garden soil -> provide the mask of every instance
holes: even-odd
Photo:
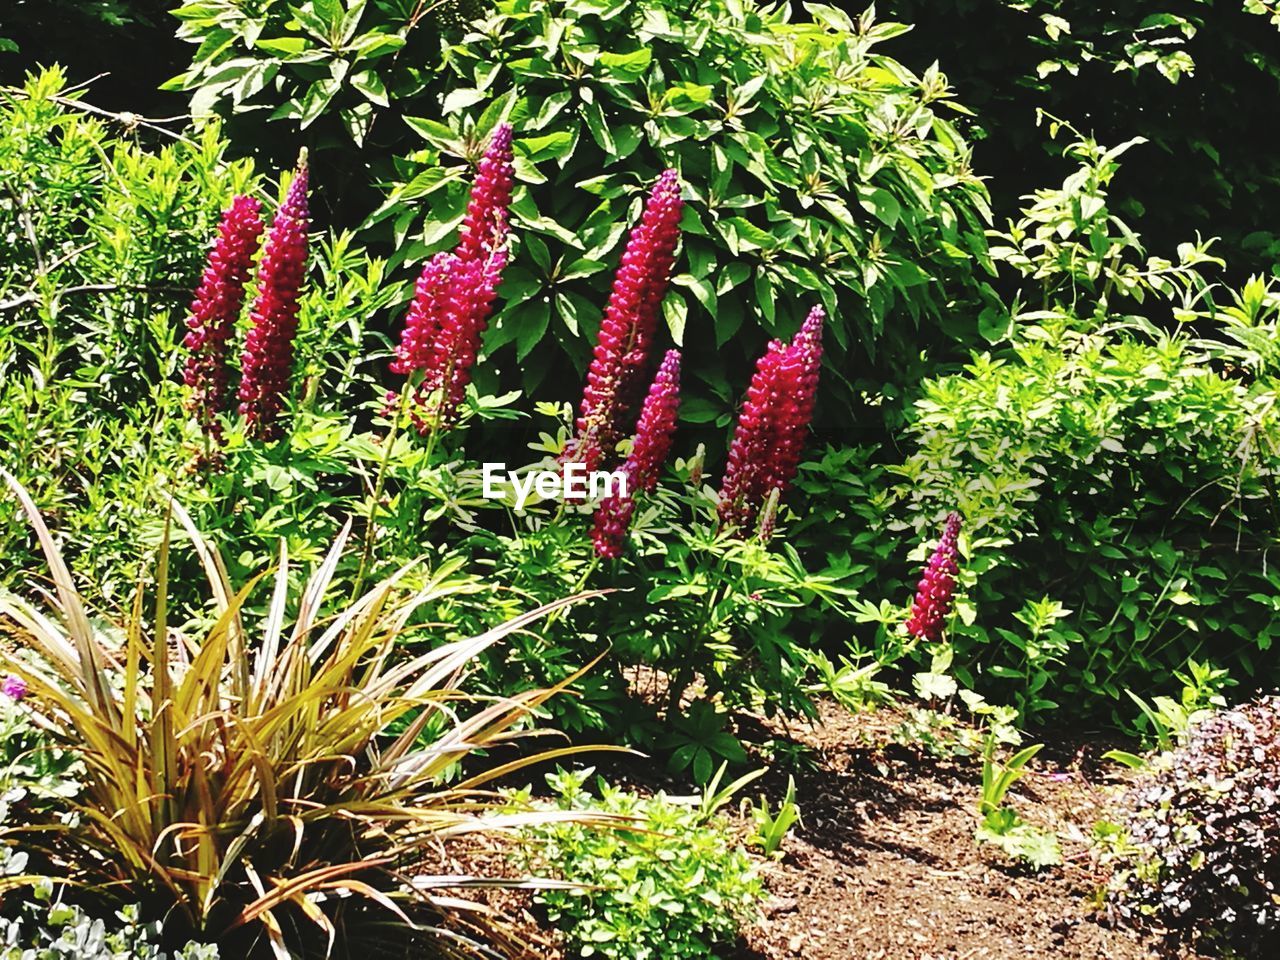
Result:
[[[1107,875],[1094,861],[1087,839],[1095,823],[1113,816],[1121,772],[1100,756],[1113,745],[1094,739],[1050,742],[1007,798],[1026,822],[1057,831],[1062,842],[1065,865],[1036,873],[1011,864],[1000,851],[974,843],[980,759],[943,759],[893,742],[906,714],[891,708],[852,715],[833,704],[823,704],[817,722],[783,731],[754,718],[743,718],[750,741],[782,743],[796,760],[743,790],[754,798],[763,791],[774,807],[794,774],[803,821],[784,841],[782,858],[764,866],[768,895],[760,918],[720,960],[1013,960],[1031,957],[1070,960],[1200,960],[1194,952],[1165,950],[1157,936],[1142,936],[1111,923],[1095,906],[1095,895]],[[569,960],[524,894],[503,892],[494,904],[519,918],[522,934],[533,943],[528,960]],[[687,785],[652,780],[652,767],[623,761],[598,764],[609,779],[647,790],[687,793]],[[748,820],[733,810],[745,835]]]

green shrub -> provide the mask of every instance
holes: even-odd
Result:
[[[417,0],[323,0],[294,3],[283,0],[259,0],[249,5],[240,0],[183,0],[172,12],[182,23],[177,35],[197,46],[190,67],[167,86],[192,92],[191,111],[198,119],[219,112],[225,117],[256,112],[306,131],[319,121],[317,144],[335,137],[359,147],[372,132],[376,121],[395,104],[421,97],[440,66],[441,29],[480,14],[486,7],[485,0],[444,0],[425,5]]]
[[[968,529],[961,581],[968,591],[950,636],[965,684],[989,683],[1013,696],[1027,719],[1059,706],[1069,710],[1094,709],[1121,698],[1123,689],[1167,689],[1189,657],[1241,670],[1265,684],[1277,676],[1268,652],[1278,633],[1274,616],[1278,574],[1260,561],[1276,537],[1271,478],[1280,466],[1274,383],[1250,385],[1218,374],[1200,350],[1182,340],[1080,333],[1041,327],[1038,340],[1018,346],[1008,362],[981,356],[960,375],[927,383],[910,436],[914,449],[900,470],[908,510],[924,521],[952,503],[964,514]]]
[[[1108,889],[1110,906],[1122,917],[1139,924],[1153,924],[1174,939],[1217,954],[1242,958],[1273,956],[1280,941],[1280,826],[1274,793],[1280,778],[1280,699],[1269,697],[1201,719],[1180,747],[1158,756],[1128,789],[1123,824],[1128,833],[1126,850]]]
[[[697,400],[684,405],[687,421],[728,425],[745,372],[770,335],[793,332],[812,302],[824,302],[833,318],[827,395],[833,420],[845,425],[847,409],[882,380],[908,381],[920,371],[920,352],[974,336],[974,311],[955,309],[977,298],[975,274],[988,264],[983,231],[989,218],[983,185],[969,166],[968,148],[945,114],[962,111],[937,69],[916,76],[880,51],[883,44],[908,28],[814,4],[793,19],[789,7],[715,0],[679,5],[663,0],[503,0],[437,57],[396,57],[390,46],[404,29],[395,2],[353,7],[350,52],[299,38],[299,53],[283,52],[280,40],[247,49],[240,34],[257,28],[239,12],[234,28],[213,25],[223,14],[188,17],[188,32],[205,41],[188,81],[201,104],[220,97],[234,110],[261,107],[292,118],[290,57],[339,102],[362,71],[354,49],[367,41],[380,57],[368,68],[416,72],[385,109],[366,102],[377,135],[405,158],[371,175],[396,184],[369,223],[400,260],[415,262],[447,245],[465,204],[465,170],[455,160],[476,158],[492,125],[506,117],[517,126],[520,181],[513,218],[522,240],[502,287],[506,303],[487,336],[487,350],[498,351],[508,380],[556,396],[560,384],[576,380],[564,358],[584,367],[608,290],[609,268],[641,191],[666,167],[676,166],[689,186],[684,261],[665,312],[673,340],[683,342]],[[304,120],[328,108],[321,94],[310,99]],[[332,75],[324,64],[344,57],[352,62]],[[361,152],[356,185],[372,174]],[[339,15],[337,3],[307,7]],[[299,16],[298,33],[316,32]]]
[[[170,387],[184,312],[221,208],[233,192],[255,187],[248,165],[227,162],[215,130],[154,150],[76,108],[77,94],[68,94],[61,71],[52,69],[30,78],[21,92],[0,93],[0,235],[6,238],[0,261],[0,463],[22,478],[45,509],[65,512],[75,539],[71,552],[107,591],[131,578],[113,541],[138,520],[122,510],[168,469],[154,457],[166,408],[179,409],[181,400]],[[10,561],[25,554],[25,538],[6,501],[0,508],[0,556],[7,558],[0,582],[9,583],[22,565]],[[94,500],[84,491],[100,482],[130,494]]]
[[[557,810],[593,809],[629,820],[628,825],[602,830],[567,824],[549,824],[528,833],[541,844],[535,863],[582,887],[542,890],[536,896],[576,957],[610,957],[614,960],[678,960],[719,955],[716,946],[732,943],[764,894],[756,867],[725,825],[694,798],[676,800],[660,793],[649,798],[613,787],[598,778],[598,800],[584,789],[591,770],[548,775]]]
[[[399,298],[401,286],[344,234],[329,236],[314,244],[313,278],[300,303],[296,409],[299,426],[291,443],[268,448],[230,436],[225,471],[198,468],[203,439],[185,412],[181,376],[183,324],[219,217],[234,192],[264,192],[248,163],[228,161],[216,129],[160,147],[117,131],[80,110],[56,68],[29,79],[22,93],[0,97],[0,231],[11,238],[0,257],[0,436],[0,464],[18,475],[43,509],[61,516],[73,566],[110,600],[128,595],[134,577],[130,544],[138,531],[152,546],[160,541],[154,506],[158,489],[178,490],[204,529],[218,542],[236,544],[230,572],[241,577],[273,560],[282,537],[297,560],[316,562],[345,519],[338,504],[354,490],[350,479],[381,453],[352,427],[352,394],[374,398],[367,367],[379,357],[380,342],[366,336],[371,317]],[[0,583],[12,583],[30,553],[8,502],[0,503]],[[404,544],[405,556],[419,552],[416,544]]]
[[[1176,260],[1147,254],[1139,239],[1111,209],[1109,190],[1124,150],[1079,139],[1068,150],[1078,165],[1059,188],[1035,191],[1021,217],[1001,231],[991,251],[1017,288],[998,350],[978,355],[962,371],[924,382],[912,421],[899,438],[906,458],[886,467],[895,480],[868,492],[857,509],[844,504],[850,485],[819,463],[807,468],[805,480],[825,537],[845,531],[853,565],[877,570],[878,608],[865,599],[858,606],[860,645],[891,661],[903,654],[902,607],[914,590],[924,549],[940,517],[955,508],[964,516],[960,599],[948,632],[955,671],[962,684],[1017,706],[1027,722],[1057,708],[1094,715],[1118,707],[1126,720],[1135,714],[1123,690],[1170,689],[1190,658],[1268,682],[1276,675],[1267,652],[1275,639],[1275,572],[1260,561],[1276,536],[1273,479],[1278,457],[1273,348],[1277,298],[1260,280],[1247,286],[1230,308],[1216,305],[1205,274],[1217,264],[1204,243],[1180,245]],[[1216,340],[1164,334],[1138,311],[1170,324],[1182,321]]]

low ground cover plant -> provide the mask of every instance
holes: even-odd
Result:
[[[1196,723],[1182,744],[1157,756],[1129,786],[1122,827],[1127,833],[1108,892],[1110,909],[1131,923],[1157,925],[1172,940],[1223,956],[1260,957],[1272,954],[1280,936],[1280,913],[1276,912],[1278,884],[1275,788],[1280,772],[1280,700],[1266,697],[1235,708],[1218,711]]]
[[[567,823],[534,828],[527,834],[537,842],[529,848],[535,863],[588,886],[540,892],[536,897],[577,956],[613,958],[617,960],[710,957],[735,939],[738,932],[754,914],[764,893],[758,870],[722,820],[697,797],[673,799],[661,793],[648,797],[616,788],[597,778],[594,792],[587,789],[592,770],[550,774],[551,803],[560,810],[598,809],[625,821],[609,830],[582,829]]]

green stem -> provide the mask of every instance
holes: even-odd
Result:
[[[352,599],[359,597],[371,561],[376,530],[377,516],[385,484],[390,459],[411,394],[412,386],[411,382],[405,383],[386,438],[383,453],[375,480],[363,545],[360,566],[354,583]]]
[[[570,592],[570,596],[580,593],[584,588],[588,580],[598,567],[600,562],[600,557],[593,554],[591,561],[587,564],[579,580]],[[548,629],[560,618],[566,608],[562,608],[549,614],[545,622]]]

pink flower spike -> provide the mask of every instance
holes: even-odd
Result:
[[[414,386],[412,417],[421,433],[453,425],[471,377],[507,259],[508,211],[513,185],[511,126],[504,124],[496,128],[477,173],[458,246],[451,252],[440,252],[425,265],[418,281],[391,369],[396,374],[419,378]]]
[[[486,260],[504,244],[508,229],[508,213],[514,182],[512,139],[513,133],[512,127],[505,123],[497,126],[493,132],[485,153],[480,162],[461,230],[461,239],[454,253],[461,260]]]
[[[204,433],[216,442],[221,442],[222,430],[217,415],[227,409],[229,376],[228,348],[243,306],[246,284],[263,229],[260,201],[250,196],[237,196],[223,215],[216,240],[192,303],[183,345],[188,352],[182,379],[193,391],[187,405],[196,416]]]
[[[814,407],[822,354],[821,334],[826,312],[819,306],[814,307],[789,345],[774,339],[760,359],[744,400],[730,449],[720,492],[718,511],[722,522],[747,531],[774,490],[785,493],[797,473]]]
[[[681,355],[677,349],[667,351],[645,399],[630,453],[621,470],[627,479],[626,496],[614,495],[603,501],[595,511],[592,537],[597,555],[603,558],[615,558],[621,555],[624,538],[635,508],[635,495],[640,492],[652,492],[657,484],[662,466],[669,454],[678,415]]]
[[[305,278],[308,248],[309,211],[307,194],[309,175],[305,161],[300,161],[297,172],[274,219],[258,274],[258,294],[252,310],[252,323],[242,357],[242,379],[239,390],[240,407],[249,435],[261,439],[275,439],[280,433],[279,416],[290,390],[301,286]]]
[[[945,621],[951,612],[958,568],[958,538],[962,523],[960,515],[953,511],[948,515],[940,542],[931,555],[919,584],[906,627],[909,634],[929,642],[935,642],[941,639]]]
[[[588,373],[576,426],[576,435],[565,458],[583,463],[589,472],[615,461],[617,444],[624,437],[635,415],[650,365],[650,355],[662,302],[666,293],[674,263],[683,206],[677,172],[669,168],[658,178],[647,200],[640,223],[633,228],[615,278]]]

